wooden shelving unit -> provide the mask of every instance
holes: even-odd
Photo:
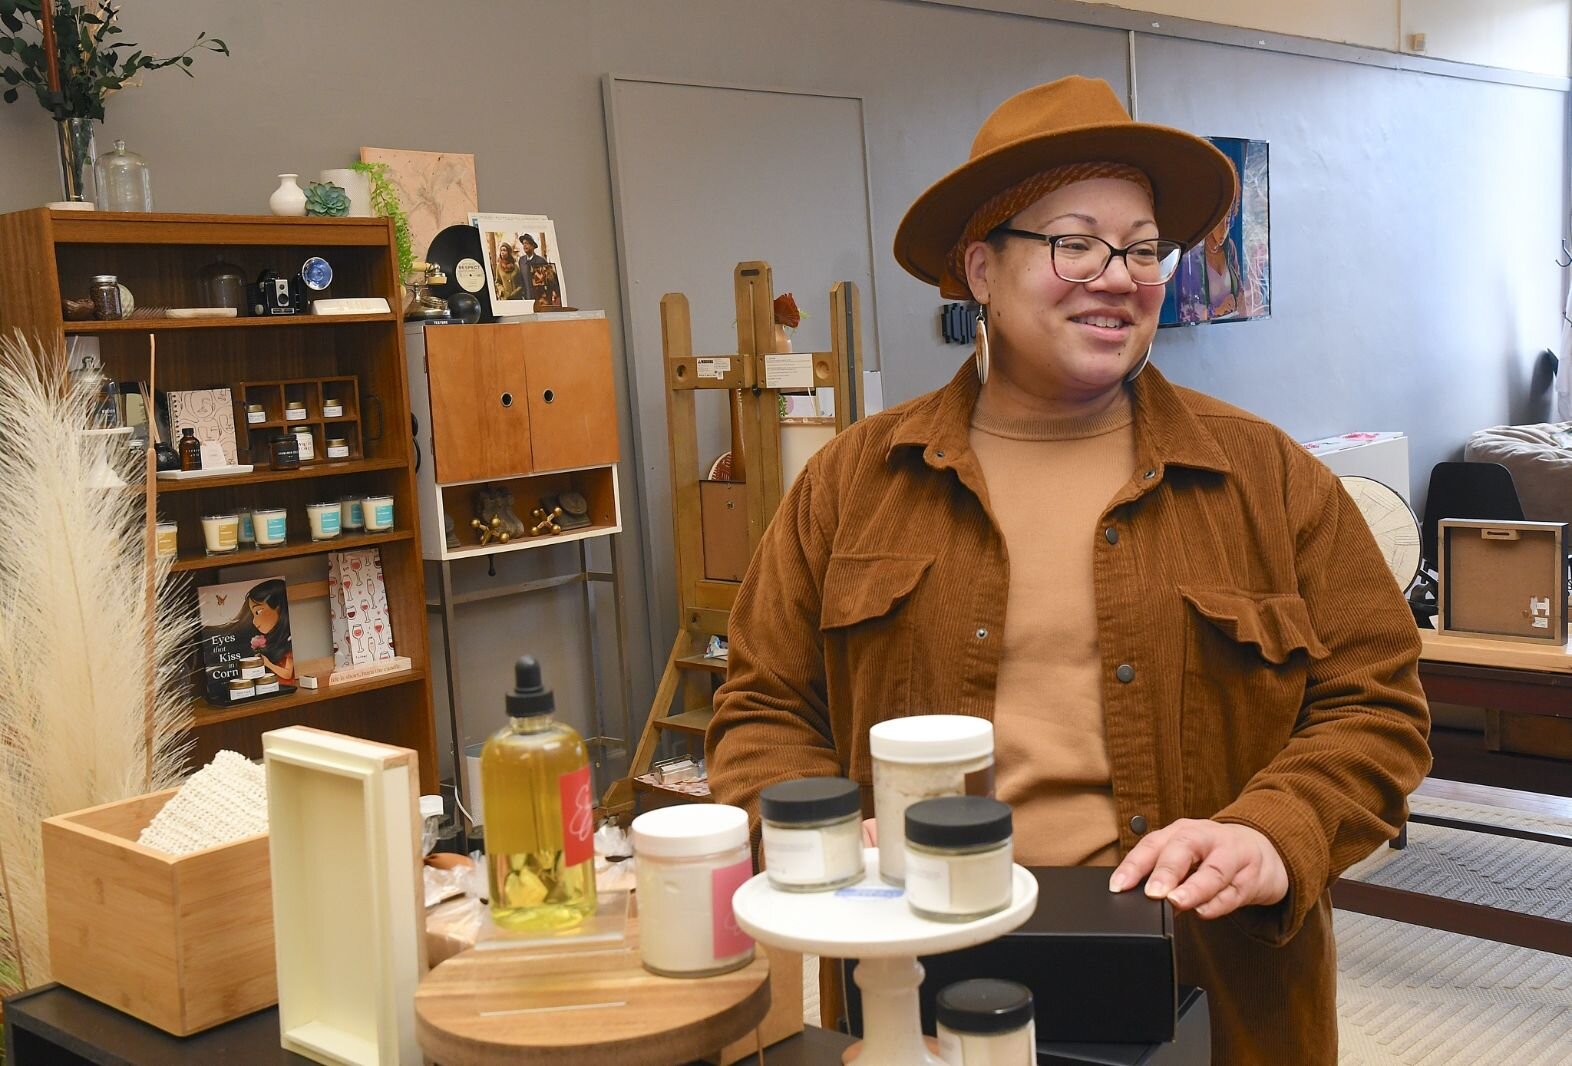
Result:
[[[438,768],[429,676],[424,577],[405,364],[403,322],[398,314],[208,319],[135,318],[118,321],[63,322],[62,296],[83,297],[94,274],[114,273],[143,308],[202,306],[200,271],[222,259],[253,279],[266,267],[288,276],[312,255],[326,258],[335,273],[329,296],[381,296],[396,310],[402,303],[391,224],[380,218],[310,219],[212,215],[79,213],[36,210],[0,215],[0,325],[48,345],[95,343],[105,375],[120,381],[146,381],[150,334],[157,344],[156,387],[162,392],[298,379],[355,378],[360,388],[341,418],[313,421],[358,425],[361,453],[350,459],[313,462],[295,470],[270,470],[268,456],[248,454],[246,425],[236,422],[239,461],[255,466],[250,473],[154,482],[148,495],[160,518],[179,523],[179,571],[190,572],[194,585],[224,581],[221,569],[254,563],[322,557],[331,551],[374,546],[380,549],[397,652],[413,663],[411,670],[333,687],[326,682],[332,659],[318,664],[323,687],[228,708],[212,708],[200,697],[200,664],[193,659],[192,720],[197,761],[224,747],[259,757],[261,733],[287,724],[306,724],[414,749],[419,754],[422,791],[436,792]],[[220,557],[204,555],[200,516],[282,506],[288,512],[289,544]],[[394,498],[396,529],[318,542],[308,541],[307,504],[352,495],[388,495]],[[370,408],[380,409],[381,419],[365,419]]]

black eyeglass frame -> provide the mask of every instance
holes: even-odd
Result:
[[[1104,239],[1090,234],[1073,234],[1051,235],[1004,226],[1000,226],[989,232],[988,238],[998,235],[1012,236],[1035,240],[1049,245],[1054,272],[1060,279],[1072,284],[1087,284],[1101,277],[1116,256],[1123,260],[1127,274],[1133,283],[1147,287],[1165,286],[1175,276],[1184,249],[1179,243],[1159,238],[1150,238],[1134,242],[1123,248],[1117,248]],[[1109,250],[1103,266],[1089,278],[1078,279],[1066,278],[1059,270],[1056,257],[1058,242],[1072,239],[1088,240],[1103,244]],[[1128,253],[1139,246],[1149,244],[1168,246],[1173,252],[1173,268],[1162,280],[1153,282],[1139,281],[1130,269]],[[1161,259],[1169,258],[1166,254]]]

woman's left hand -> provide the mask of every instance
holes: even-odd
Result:
[[[1270,839],[1254,828],[1238,824],[1192,819],[1182,819],[1146,835],[1116,868],[1110,880],[1110,891],[1121,892],[1147,879],[1145,891],[1148,898],[1167,898],[1177,911],[1195,910],[1201,918],[1216,919],[1244,906],[1276,904],[1288,894],[1288,877],[1283,861]]]

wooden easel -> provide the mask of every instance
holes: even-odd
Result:
[[[771,267],[766,262],[740,262],[734,271],[737,353],[717,356],[694,356],[688,300],[682,293],[667,293],[661,300],[662,337],[666,375],[669,450],[673,495],[674,541],[680,617],[678,630],[626,779],[612,785],[604,804],[612,812],[631,810],[635,791],[659,793],[663,802],[702,799],[636,780],[649,770],[661,730],[671,730],[702,739],[711,717],[711,675],[725,674],[726,660],[703,657],[710,635],[725,636],[740,582],[706,578],[700,492],[706,471],[700,466],[695,391],[727,390],[732,407],[734,477],[744,482],[747,513],[747,546],[750,559],[781,500],[779,394],[771,358],[777,356]],[[859,296],[854,282],[838,282],[830,290],[831,351],[793,354],[811,356],[813,386],[834,388],[836,432],[844,430],[863,413]],[[671,714],[681,689],[681,711]]]

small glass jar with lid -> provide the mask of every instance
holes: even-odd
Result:
[[[915,803],[905,811],[906,895],[911,910],[920,917],[949,922],[972,921],[1008,908],[1013,898],[1012,816],[1009,806],[992,798],[968,796],[948,796]]]
[[[112,274],[102,274],[91,277],[90,296],[93,307],[93,317],[98,320],[118,320],[122,318],[123,312],[120,289],[117,276]]]
[[[692,978],[711,976],[741,968],[753,960],[755,943],[739,928],[732,910],[732,894],[752,876],[747,813],[738,807],[718,804],[686,804],[649,811],[634,819],[630,836],[637,861],[637,889],[641,959],[646,969],[661,976]]]
[[[1030,989],[1015,982],[986,978],[966,980],[946,986],[938,994],[935,1001],[936,1029],[940,1055],[948,1066],[1035,1066],[1037,1061],[1033,998]]]
[[[904,851],[900,835],[906,809],[914,803],[931,798],[963,795],[992,796],[994,792],[993,726],[987,719],[961,715],[925,715],[893,719],[873,725],[869,734],[875,816],[881,829],[880,874],[883,881],[897,885],[904,882]]]
[[[150,171],[142,157],[126,149],[125,140],[115,140],[113,152],[99,156],[94,166],[97,195],[97,205],[101,210],[117,212],[153,212]]]
[[[855,782],[839,777],[818,777],[781,782],[763,789],[760,796],[764,864],[771,885],[784,891],[807,892],[831,890],[859,881],[864,873],[860,787]]]

